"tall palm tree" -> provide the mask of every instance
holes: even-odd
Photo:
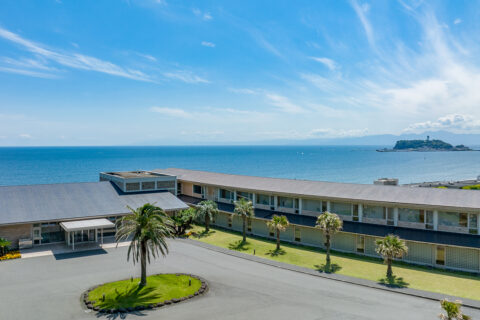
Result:
[[[325,236],[325,245],[327,253],[326,256],[326,264],[325,269],[328,273],[330,271],[331,261],[330,255],[331,241],[331,237],[342,229],[343,223],[337,214],[326,211],[317,217],[316,227],[322,230]]]
[[[254,217],[254,210],[252,201],[250,201],[244,198],[242,198],[234,202],[235,207],[234,209],[234,213],[242,217],[243,221],[243,242],[246,242],[246,227],[247,219],[253,217]]]
[[[213,220],[214,215],[218,214],[218,207],[216,203],[214,201],[210,200],[204,200],[198,204],[196,208],[196,212],[197,218],[202,219],[204,219],[205,227],[205,232],[209,232],[209,229],[210,221]]]
[[[286,216],[282,215],[283,216],[273,215],[271,221],[267,222],[267,226],[273,231],[276,233],[276,250],[278,251],[280,248],[280,232],[284,232],[288,226],[289,222]]]
[[[173,223],[166,213],[160,208],[151,203],[147,203],[136,209],[128,208],[132,214],[123,217],[117,223],[118,230],[116,234],[117,246],[119,241],[125,240],[131,237],[132,239],[127,252],[127,261],[132,257],[134,264],[140,260],[141,266],[141,276],[140,287],[147,285],[146,272],[146,263],[150,263],[151,257],[156,258],[160,254],[165,257],[168,252],[168,246],[166,240],[173,236],[174,230]]]
[[[4,238],[0,238],[0,247],[2,250],[2,254],[1,254],[2,256],[5,255],[5,248],[9,247],[11,245],[11,241],[8,240]]]
[[[388,235],[384,238],[376,241],[376,252],[382,256],[384,260],[387,265],[387,271],[386,275],[388,279],[391,279],[393,275],[392,268],[392,262],[394,258],[401,258],[404,254],[408,253],[408,248],[403,240],[397,236],[393,235]]]

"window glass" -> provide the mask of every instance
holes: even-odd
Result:
[[[302,209],[305,210],[310,211],[321,212],[322,202],[319,200],[307,199],[303,199],[302,202]]]
[[[345,215],[350,216],[352,211],[352,205],[347,203],[331,202],[330,209],[331,212],[340,215]]]
[[[202,187],[199,185],[193,185],[193,192],[197,194],[202,194]]]
[[[447,226],[466,227],[467,225],[467,215],[463,213],[462,214],[457,212],[445,212],[439,211],[438,216],[438,221],[439,225]]]
[[[257,194],[256,197],[256,202],[257,204],[266,205],[270,205],[270,196],[268,195],[261,194]]]
[[[424,214],[424,210],[413,209],[405,208],[400,208],[398,209],[399,217],[399,221],[411,222],[424,223],[425,219]]]
[[[469,229],[475,231],[477,229],[478,225],[478,218],[477,214],[471,214],[473,213],[469,214]],[[471,232],[476,234],[478,232]]]
[[[224,189],[220,189],[220,198],[227,199],[233,199],[233,193],[231,191]]]
[[[243,198],[244,198],[248,200],[252,200],[253,196],[252,193],[244,192],[237,192],[237,197],[238,199]]]
[[[363,215],[365,218],[378,219],[385,219],[385,209],[384,207],[376,206],[365,205],[363,208]]]
[[[289,208],[293,208],[294,206],[294,200],[293,198],[285,197],[278,197],[278,206],[280,207]]]

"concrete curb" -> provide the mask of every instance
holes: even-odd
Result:
[[[210,250],[236,257],[291,271],[307,274],[309,275],[361,286],[381,290],[412,296],[435,301],[439,301],[447,297],[450,301],[461,300],[464,307],[467,307],[480,310],[480,301],[463,298],[426,291],[408,288],[398,288],[385,286],[374,281],[357,278],[343,275],[323,273],[312,269],[275,261],[227,249],[191,239],[177,239],[178,241],[187,243]]]

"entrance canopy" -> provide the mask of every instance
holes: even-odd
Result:
[[[116,225],[107,219],[103,218],[99,219],[95,219],[75,221],[61,222],[60,221],[60,225],[65,231],[69,232],[85,230],[99,229],[110,228],[114,228],[115,226]]]

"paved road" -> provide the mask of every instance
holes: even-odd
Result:
[[[307,319],[435,319],[440,311],[438,302],[347,284],[280,269],[226,255],[186,243],[171,241],[171,252],[166,259],[159,259],[147,269],[150,273],[173,272],[187,272],[197,274],[207,279],[210,285],[210,291],[204,296],[158,310],[126,315],[126,319],[249,319],[300,320]],[[112,319],[112,315],[107,316],[86,312],[80,305],[80,294],[89,287],[99,283],[128,278],[133,275],[138,275],[138,268],[126,261],[126,247],[108,250],[101,254],[84,253],[79,256],[48,256],[0,263],[0,320],[20,319]],[[480,312],[466,309],[466,313],[480,320]]]

